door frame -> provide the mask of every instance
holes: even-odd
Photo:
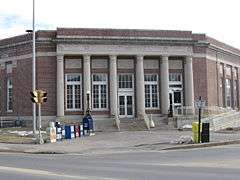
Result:
[[[181,88],[170,88],[169,90],[169,94],[172,94],[172,100],[173,112],[175,112],[175,108],[176,106],[180,106],[183,107],[183,89]],[[181,92],[181,104],[179,103],[174,103],[174,92],[177,92],[175,91]],[[169,106],[170,104],[170,98],[169,100]]]
[[[135,103],[134,92],[130,91],[121,91],[119,92],[118,93],[118,114],[119,118],[134,118],[135,116]],[[127,96],[132,96],[132,115],[127,115]],[[120,115],[120,103],[119,98],[120,96],[124,96],[125,106],[124,104],[125,108],[125,115]]]

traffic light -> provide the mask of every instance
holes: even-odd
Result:
[[[31,91],[30,93],[32,97],[31,96],[31,101],[34,103],[38,103],[38,92],[36,91]]]
[[[42,90],[38,90],[38,95],[39,103],[42,103],[47,101],[47,97],[45,96],[47,96],[47,92]]]
[[[36,91],[31,91],[30,93],[32,97],[31,96],[31,101],[34,103],[40,104],[47,101],[47,92],[42,90],[34,90]]]

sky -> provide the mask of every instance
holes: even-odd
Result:
[[[195,33],[204,33],[221,41],[240,49],[240,0],[35,0],[36,8],[36,30],[54,30],[58,27],[98,28],[110,28],[133,29],[149,29],[172,30],[189,30]],[[28,29],[32,29],[32,4],[33,0],[0,0],[0,39],[22,34]]]

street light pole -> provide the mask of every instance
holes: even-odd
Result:
[[[35,45],[35,0],[33,0],[33,15],[32,28],[33,30],[32,35],[33,39],[32,43],[33,41],[32,48],[33,46],[33,51],[32,68],[32,90],[35,91],[36,89],[36,62]],[[36,105],[34,102],[32,107],[33,119],[33,133],[36,134]]]

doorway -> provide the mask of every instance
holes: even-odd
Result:
[[[128,92],[124,93],[120,93],[118,96],[118,100],[119,104],[118,103],[119,109],[119,117],[122,118],[133,118],[134,116],[134,100],[133,96],[134,97],[132,93],[127,93]]]

